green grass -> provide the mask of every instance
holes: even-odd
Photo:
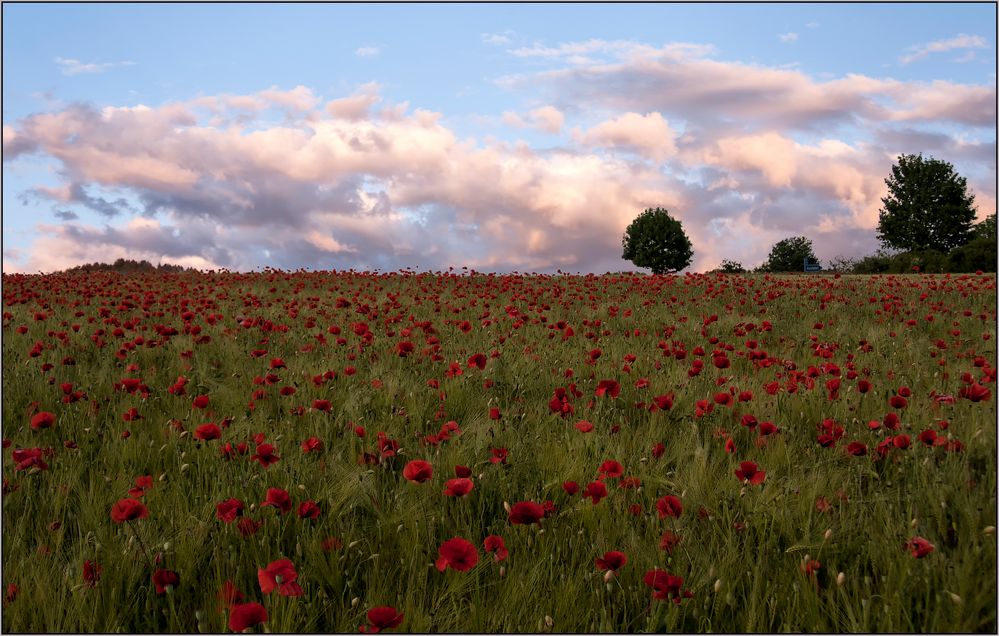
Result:
[[[3,630],[59,632],[217,632],[229,629],[217,595],[226,579],[268,610],[268,632],[356,632],[371,607],[391,605],[406,616],[399,630],[414,632],[994,632],[996,628],[995,277],[886,276],[527,277],[302,273],[91,275],[4,278],[3,371],[3,478],[3,585],[18,588],[3,610]],[[893,410],[887,400],[903,384],[913,391],[896,434],[910,434],[912,445],[878,460],[875,448],[887,433],[866,426]],[[618,460],[642,487],[622,490],[608,478],[609,496],[597,504],[562,491],[564,480],[587,486],[607,459]],[[256,570],[281,557],[294,562],[304,593],[299,597],[261,594]],[[457,535],[478,546],[480,562],[468,573],[434,568],[438,546]],[[155,483],[142,498],[150,517],[121,526],[112,521],[109,510],[145,474]],[[682,577],[693,596],[679,604],[652,599],[642,576],[655,567]],[[552,500],[558,511],[535,526],[510,525],[503,503]],[[261,529],[248,537],[214,517],[217,502],[238,498]],[[791,363],[801,372],[834,362],[843,374],[839,396],[828,399],[824,373],[787,391]],[[16,471],[12,450],[52,447],[46,471]],[[731,387],[754,396],[696,418],[695,404]],[[464,499],[441,494],[457,464],[471,467],[476,488]],[[555,389],[574,382],[582,395],[564,420],[547,407]],[[399,442],[399,455],[372,466],[357,462],[363,451],[377,453],[379,431]],[[629,562],[607,583],[593,561],[610,549],[625,552]],[[286,488],[296,506],[286,516],[260,505],[268,488]],[[925,447],[915,436],[933,427],[963,444],[961,451]],[[412,458],[433,463],[433,479],[420,485],[405,481],[401,469]],[[739,421],[746,412],[781,428],[762,445]],[[261,432],[282,459],[266,469],[248,459]],[[180,586],[158,596],[150,579],[156,566],[179,572]],[[232,417],[220,440],[199,442],[191,437],[197,425]],[[762,486],[742,485],[733,472],[748,459],[768,473]],[[836,448],[822,448],[815,439],[825,418],[846,429]],[[677,519],[660,519],[655,502],[666,494],[681,496],[685,512]],[[992,392],[980,403],[959,397],[965,372]],[[497,564],[481,545],[490,533],[503,536],[510,556]],[[29,426],[32,404],[58,416],[54,429],[35,431]],[[779,363],[765,367],[738,355],[751,339]],[[147,399],[112,389],[123,377],[141,378],[151,391]],[[433,447],[420,441],[453,419],[462,433]],[[917,535],[936,546],[926,558],[914,559],[903,546]],[[634,404],[673,392],[673,408],[653,413]],[[603,378],[621,382],[620,398],[596,398],[593,391]],[[249,442],[248,455],[225,461],[218,450],[225,443]],[[83,561],[98,561],[104,571],[94,587],[83,584]],[[299,519],[294,510],[308,498],[323,508],[317,521]],[[79,403],[61,404],[63,381],[88,394]],[[686,359],[663,356],[659,341],[685,343]],[[715,369],[711,352],[728,344],[731,368]],[[242,328],[235,316],[247,316],[288,329]],[[366,322],[375,336],[367,346],[351,331],[354,322]],[[160,342],[115,356],[122,344],[137,337]],[[658,547],[667,529],[683,538],[670,555]],[[485,371],[466,367],[466,359],[479,351],[489,358]],[[323,441],[322,452],[305,454],[299,445],[312,435]],[[688,376],[697,346],[706,349],[701,374]],[[843,451],[851,440],[867,444],[868,455],[854,458]],[[201,334],[184,334],[184,311],[192,311]],[[166,392],[180,374],[189,380],[183,397]],[[415,352],[401,359],[394,350],[399,340],[413,341]],[[490,463],[491,447],[508,449],[507,464]],[[563,320],[576,332],[566,339],[548,325]],[[337,379],[316,387],[311,377],[334,369]],[[210,395],[209,412],[193,409],[193,396]],[[181,333],[164,341],[154,326],[171,325]],[[332,402],[329,414],[309,409],[316,398]],[[822,564],[813,576],[801,571],[806,558]],[[338,345],[328,326],[339,325],[348,344]],[[252,379],[277,374],[277,384],[257,386]],[[584,418],[596,427],[585,435],[573,426]],[[874,386],[865,396],[855,386],[865,376]],[[930,395],[954,395],[955,404],[937,404]],[[98,349],[90,337],[101,328],[106,345]],[[27,355],[36,341],[46,345],[39,358]],[[831,359],[815,355],[817,344],[832,350]],[[595,347],[603,353],[592,366],[585,361]],[[122,421],[132,406],[144,419]],[[774,380],[783,388],[774,396],[764,388]],[[456,327],[465,319],[474,326],[467,335]],[[281,386],[295,386],[294,396],[279,396]],[[463,373],[445,376],[454,360]],[[288,368],[268,369],[277,356]],[[638,357],[625,373],[625,354]],[[415,325],[430,320],[434,334]],[[342,546],[324,550],[330,536]],[[67,331],[65,343],[48,332]],[[509,317],[511,305],[527,318]],[[225,316],[211,326],[207,314]]]

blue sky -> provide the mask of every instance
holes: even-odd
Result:
[[[4,270],[48,271],[109,254],[213,267],[443,267],[468,264],[483,269],[602,271],[628,268],[620,258],[620,232],[645,204],[669,206],[695,240],[694,269],[708,269],[725,257],[756,265],[777,239],[800,233],[814,238],[820,258],[873,252],[880,184],[900,152],[921,152],[951,161],[973,186],[983,215],[995,211],[995,4],[655,5],[4,5],[3,10]]]

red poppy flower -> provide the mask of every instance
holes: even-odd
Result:
[[[234,522],[237,517],[241,516],[244,509],[243,501],[233,498],[228,499],[228,500],[218,503],[216,507],[216,515],[218,519],[226,523]]]
[[[846,448],[846,453],[853,456],[863,456],[867,454],[868,449],[866,445],[858,441],[854,441],[849,444]]]
[[[263,594],[269,594],[277,589],[281,596],[301,596],[303,591],[300,585],[296,582],[298,575],[293,563],[289,559],[285,558],[270,563],[266,568],[258,569],[258,582]]]
[[[129,521],[148,517],[148,510],[139,500],[132,498],[124,498],[115,503],[111,510],[111,517],[113,521],[120,524]]]
[[[301,446],[304,453],[309,453],[315,451],[320,451],[323,447],[321,440],[315,437],[311,437],[306,440],[302,442]]]
[[[404,467],[403,474],[404,478],[413,483],[424,483],[432,478],[433,471],[432,466],[429,462],[422,460],[412,460]]]
[[[671,517],[677,518],[682,515],[683,509],[681,500],[677,496],[668,495],[661,498],[657,501],[656,505],[660,518]]]
[[[88,560],[84,561],[82,575],[84,582],[91,587],[94,587],[101,577],[102,566],[96,562]]]
[[[255,602],[248,603],[239,603],[232,606],[230,613],[228,625],[231,630],[236,633],[240,633],[247,629],[254,627],[268,620],[268,615],[266,610],[263,605]]]
[[[320,399],[313,400],[312,409],[321,412],[329,412],[332,408],[332,404],[328,400]]]
[[[455,478],[445,482],[445,488],[443,492],[444,495],[452,497],[461,497],[467,495],[474,487],[474,483],[469,478]]]
[[[488,535],[483,542],[484,550],[488,553],[494,553],[494,560],[497,562],[504,560],[508,555],[508,550],[506,549],[504,540],[499,535]]]
[[[571,496],[576,494],[579,490],[579,484],[573,481],[567,481],[563,483],[563,489],[567,494]]]
[[[12,457],[14,462],[16,462],[15,471],[22,471],[34,467],[44,471],[48,469],[48,465],[42,458],[45,451],[40,448],[35,448],[31,449],[16,449],[12,451]]]
[[[919,434],[918,438],[924,445],[933,447],[937,438],[937,434],[935,430],[931,429],[926,429]]]
[[[367,612],[367,616],[369,624],[360,628],[361,633],[376,634],[384,630],[395,628],[402,623],[404,616],[401,612],[400,614],[394,607],[384,606],[373,608]]]
[[[652,597],[656,599],[663,600],[670,598],[679,605],[683,598],[689,598],[693,596],[691,592],[682,590],[683,578],[672,575],[665,571],[656,569],[646,572],[643,580],[645,584],[654,589]]]
[[[472,473],[471,469],[465,466],[461,465],[456,465],[454,469],[455,476],[459,478],[466,478],[471,477]]]
[[[816,576],[816,572],[821,568],[821,564],[818,560],[810,559],[803,562],[800,566],[801,571],[807,576]]]
[[[907,399],[899,395],[895,395],[889,399],[889,403],[892,408],[903,409],[907,407],[908,403]]]
[[[606,497],[608,493],[605,484],[601,481],[595,481],[588,484],[582,495],[583,498],[590,498],[594,505],[598,504],[602,498]]]
[[[666,449],[665,444],[660,441],[653,446],[652,450],[652,454],[653,458],[657,459],[661,457],[664,453]]]
[[[491,407],[489,411],[489,418],[492,420],[498,420],[502,417],[499,409],[495,407]]]
[[[288,491],[277,488],[268,488],[265,501],[261,503],[261,507],[268,506],[275,507],[282,513],[286,513],[290,511],[292,507],[292,503]]]
[[[207,408],[209,401],[209,396],[205,395],[201,395],[194,398],[192,404],[194,408],[203,409]]]
[[[509,514],[509,522],[515,525],[529,525],[537,522],[545,516],[544,508],[539,504],[529,501],[515,503],[511,508]]]
[[[43,411],[36,414],[31,418],[30,425],[33,430],[40,430],[50,428],[55,424],[56,418],[54,414],[50,412]]]
[[[735,475],[742,481],[747,481],[752,485],[759,485],[765,480],[766,472],[758,470],[758,466],[753,461],[745,461],[740,463],[740,468],[735,471]]]
[[[153,480],[152,476],[141,476],[134,479],[135,486],[128,491],[129,495],[136,498],[144,496],[145,492],[149,490],[153,487]]]
[[[592,431],[594,427],[593,424],[587,421],[580,421],[575,424],[575,426],[580,432],[587,433]]]
[[[621,389],[620,384],[614,380],[601,380],[598,384],[594,394],[598,397],[610,396],[613,400],[619,396]]]
[[[617,478],[621,476],[624,470],[622,465],[618,462],[614,460],[607,460],[602,463],[598,470],[598,472],[605,478]]]
[[[508,454],[507,448],[492,448],[490,449],[492,456],[490,459],[490,463],[501,463],[505,464]]]
[[[310,499],[300,504],[297,511],[299,518],[314,520],[320,516],[321,510],[318,504]]]
[[[175,571],[164,569],[158,569],[153,573],[152,578],[157,594],[162,594],[166,593],[168,589],[174,589],[178,586],[180,581],[179,574]]]
[[[270,362],[270,369],[286,368],[284,361],[280,358],[273,358]]]
[[[487,360],[486,356],[482,353],[478,353],[468,358],[467,364],[468,368],[473,368],[477,367],[478,369],[482,370],[486,367]]]
[[[595,558],[595,565],[598,570],[603,571],[609,571],[618,572],[627,562],[627,557],[624,552],[616,551],[608,551],[601,557]]]
[[[991,394],[990,390],[977,382],[973,382],[973,383],[961,389],[959,392],[960,397],[976,403],[990,398]]]
[[[279,461],[280,457],[274,453],[275,449],[271,444],[263,443],[257,446],[255,454],[250,457],[251,461],[255,460],[259,462],[264,469]]]
[[[675,397],[673,393],[670,393],[653,397],[652,402],[655,410],[668,410],[672,408]],[[653,407],[650,407],[649,411],[653,411]]]
[[[768,421],[765,421],[759,424],[759,434],[762,436],[768,436],[773,434],[779,431],[778,427],[772,422]]]
[[[907,449],[910,445],[911,440],[909,435],[904,434],[900,434],[893,438],[893,445],[897,448],[902,450]]]
[[[923,558],[935,550],[935,546],[926,539],[922,537],[916,536],[906,542],[905,546],[910,552],[913,557],[918,558]]]
[[[659,548],[669,554],[671,554],[676,546],[681,542],[681,537],[667,530],[661,537],[659,545]]]
[[[459,537],[455,537],[444,542],[438,550],[439,556],[435,563],[438,570],[443,572],[448,566],[460,572],[468,571],[478,563],[479,555],[474,545],[465,539]]]
[[[193,437],[196,439],[206,441],[221,438],[221,430],[215,423],[206,423],[196,428]]]

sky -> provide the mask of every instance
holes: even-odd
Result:
[[[500,272],[604,272],[636,269],[621,257],[622,232],[643,209],[662,206],[681,221],[695,252],[689,271],[708,271],[728,258],[751,268],[764,262],[773,244],[792,235],[809,237],[820,260],[873,254],[884,182],[900,154],[921,154],[952,163],[974,194],[980,219],[996,211],[996,4],[642,4],[618,5],[108,4],[4,4],[3,11],[3,272],[51,272],[84,263],[130,258],[209,269],[445,270],[451,267]]]

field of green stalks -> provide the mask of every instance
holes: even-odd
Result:
[[[813,276],[713,275],[490,275],[474,273],[265,272],[249,273],[3,275],[2,629],[17,632],[996,632],[996,279],[995,275]]]

